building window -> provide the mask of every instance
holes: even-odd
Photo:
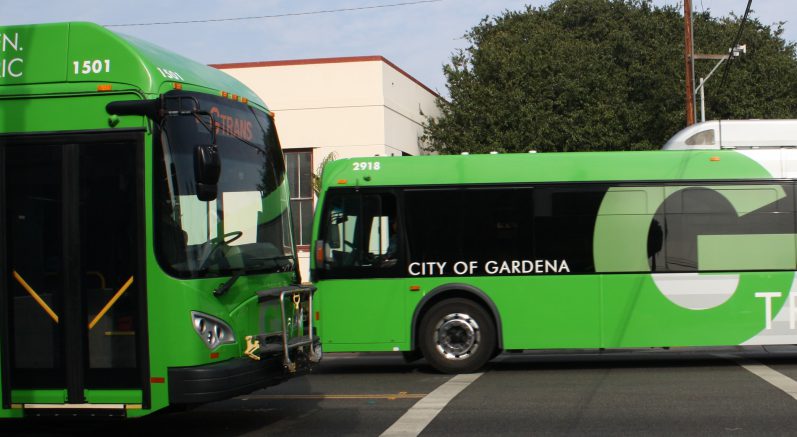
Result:
[[[296,243],[300,249],[308,249],[310,244],[313,214],[312,164],[312,149],[292,149],[284,151],[290,189],[290,197],[293,220],[293,227]]]

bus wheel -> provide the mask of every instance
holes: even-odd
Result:
[[[437,370],[446,373],[467,373],[477,371],[492,357],[496,347],[495,327],[491,317],[481,306],[468,299],[457,298],[443,301],[436,304],[425,314],[421,322],[419,332],[419,344],[425,358]]]

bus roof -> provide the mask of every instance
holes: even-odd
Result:
[[[240,96],[260,106],[266,107],[256,94],[237,80],[223,72],[133,37],[117,34],[99,25],[85,22],[60,23],[8,26],[0,26],[0,94],[36,94],[37,90],[27,85],[88,82],[107,84],[126,84],[138,90],[149,99],[172,88],[174,83],[180,83],[196,90]]]
[[[713,120],[694,124],[685,128],[677,133],[664,144],[663,150],[727,149],[780,148],[792,148],[797,147],[797,119],[752,119],[748,120]]]
[[[776,173],[752,151],[746,153],[729,150],[701,151],[654,151],[493,154],[396,157],[377,157],[341,159],[330,162],[325,168],[323,174],[323,188],[344,187],[481,184],[565,182],[636,181],[761,179],[783,177]]]

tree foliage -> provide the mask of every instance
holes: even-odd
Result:
[[[333,161],[337,158],[337,154],[335,152],[331,152],[325,156],[317,166],[315,171],[311,175],[312,181],[312,188],[316,196],[320,194],[322,186],[322,179],[323,171],[327,164]]]
[[[485,18],[465,35],[470,46],[453,54],[450,63],[444,67],[450,98],[437,100],[443,115],[428,121],[423,139],[428,150],[439,153],[551,151],[657,149],[685,124],[684,34],[682,13],[674,6],[656,7],[647,0],[558,0],[546,7],[527,7],[522,11],[506,11],[501,16]],[[723,66],[706,82],[706,119],[753,118],[795,118],[797,107],[797,61],[794,44],[782,40],[782,22],[773,29],[750,15],[740,42],[747,45],[747,54],[733,60],[722,87]],[[709,11],[693,16],[695,53],[726,54],[738,31],[740,17],[714,18]],[[717,60],[696,60],[696,78],[707,75]]]

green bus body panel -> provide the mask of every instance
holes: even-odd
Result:
[[[542,276],[525,278],[522,293],[517,286],[517,277],[471,277],[457,282],[465,282],[486,292],[501,311],[502,324],[513,327],[504,331],[504,346],[511,349],[511,345],[528,343],[530,338],[542,348],[599,347],[599,314],[594,310],[599,307],[599,278],[592,276],[577,276],[573,275],[551,281]],[[316,301],[321,313],[319,328],[324,340],[324,350],[332,352],[355,351],[378,351],[409,350],[411,318],[425,292],[452,282],[452,278],[413,278],[407,279],[333,280],[320,282]],[[339,343],[336,338],[358,338],[357,343]],[[422,292],[409,292],[409,285],[420,285]],[[572,293],[565,293],[564,290],[578,290]]]
[[[142,394],[140,390],[86,390],[86,397],[88,402],[98,404],[110,404],[114,403],[137,404],[142,404]],[[15,390],[12,395],[12,402],[20,404],[27,403],[53,404],[64,403],[66,400],[66,390]]]
[[[595,273],[566,275],[407,277],[391,279],[323,279],[318,281],[319,331],[327,352],[409,350],[415,343],[411,341],[413,317],[424,295],[446,284],[464,283],[481,291],[494,304],[501,322],[504,349],[609,348],[731,345],[797,341],[794,332],[779,338],[764,335],[776,314],[785,315],[797,264],[797,234],[698,235],[698,270],[724,273],[650,273],[647,250],[650,224],[667,197],[695,186],[686,181],[735,181],[733,186],[700,186],[721,194],[741,217],[786,196],[780,184],[745,185],[744,181],[767,181],[774,177],[754,159],[735,151],[654,151],[650,152],[621,152],[399,157],[377,157],[337,160],[326,166],[322,179],[323,187],[314,225],[314,240],[318,239],[324,200],[329,191],[348,188],[399,187],[405,190],[460,186],[593,182],[614,183],[602,198],[593,235]],[[677,303],[678,281],[694,288],[697,281],[735,283],[725,300],[704,309]],[[662,291],[669,286],[675,298]]]
[[[89,403],[100,404],[120,403],[129,404],[140,404],[143,402],[142,398],[142,394],[140,390],[85,390],[86,398]]]
[[[409,344],[409,334],[403,309],[415,304],[406,301],[412,299],[413,295],[406,293],[403,279],[372,279],[368,280],[331,280],[324,283],[326,292],[318,293],[314,305],[322,309],[319,324],[327,324],[330,333],[324,346],[325,351],[344,351],[371,350],[390,351],[396,345]],[[354,338],[358,339],[357,343],[347,343],[341,344],[339,338],[349,339]]]
[[[265,108],[264,104],[254,92],[222,71],[194,61],[136,38],[116,34],[96,24],[79,22],[0,27],[0,64],[6,69],[0,75],[0,90],[4,86],[87,82],[109,84],[127,84],[150,98],[159,95],[164,89],[164,84],[178,82],[205,88],[209,91],[223,91],[245,97],[251,102]]]
[[[729,300],[715,308],[700,310],[693,310],[681,307],[668,300],[658,289],[649,275],[604,275],[602,281],[605,340],[602,347],[611,348],[628,347],[740,345],[765,328],[764,301],[755,297],[755,292],[761,290],[778,290],[785,291],[783,299],[774,304],[773,314],[777,313],[785,302],[794,277],[794,272],[777,272],[773,273],[741,273],[738,289]]]
[[[740,288],[728,302],[716,308],[698,311],[683,308],[672,303],[660,293],[648,275],[578,275],[557,277],[475,277],[462,281],[485,292],[498,308],[503,326],[503,344],[506,349],[610,348],[727,345],[739,345],[764,328],[764,303],[752,290],[788,290],[794,277],[792,272],[742,274]],[[322,315],[318,326],[327,352],[409,350],[412,315],[424,292],[452,282],[452,278],[424,279],[410,280],[382,280],[356,281],[334,280],[320,282],[317,303]],[[773,313],[777,313],[786,302],[786,296],[773,302]],[[408,291],[410,283],[420,285],[422,292],[414,293]],[[357,342],[339,342],[336,338],[358,338]],[[406,282],[406,286],[398,287],[388,282]],[[406,300],[402,306],[396,306],[395,300]]]
[[[64,403],[67,397],[66,390],[60,389],[54,389],[52,390],[17,390],[12,393],[12,402],[17,403],[30,403],[53,404]]]

